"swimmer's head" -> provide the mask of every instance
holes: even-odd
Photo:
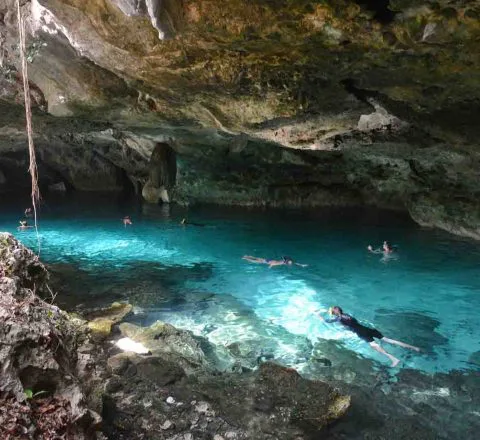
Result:
[[[335,316],[339,316],[343,314],[343,311],[341,307],[338,306],[334,306],[330,308],[331,312],[331,314]]]
[[[282,256],[282,260],[284,264],[291,265],[293,264],[293,259],[291,257],[287,256]]]

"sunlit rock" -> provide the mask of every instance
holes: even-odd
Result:
[[[136,342],[129,338],[122,338],[115,342],[115,345],[124,351],[131,352],[139,354],[145,354],[149,353],[149,351],[143,344]]]

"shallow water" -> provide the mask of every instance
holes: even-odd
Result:
[[[420,346],[423,353],[415,353],[398,347],[384,346],[403,361],[399,366],[430,372],[478,369],[478,364],[469,361],[472,354],[480,350],[480,328],[476,311],[480,309],[480,278],[478,274],[480,259],[480,243],[419,227],[402,214],[389,212],[352,210],[320,210],[314,213],[298,211],[248,211],[205,207],[187,210],[177,207],[143,206],[137,203],[116,200],[111,196],[70,197],[44,201],[40,215],[41,258],[63,277],[66,293],[59,300],[86,307],[103,304],[118,298],[127,299],[137,307],[133,321],[146,326],[159,318],[203,335],[213,342],[226,346],[243,340],[261,355],[267,354],[302,371],[316,342],[331,338],[358,356],[373,360],[380,365],[387,364],[387,360],[341,326],[323,323],[311,312],[337,304],[366,324],[375,326],[387,336]],[[0,208],[0,230],[12,232],[29,247],[37,248],[37,239],[34,231],[18,232],[15,227],[28,203],[3,198]],[[246,254],[270,258],[288,255],[309,267],[274,267],[249,263],[240,258]],[[387,238],[399,247],[398,257],[386,260],[365,251],[368,244],[380,245]],[[134,225],[125,229],[120,218],[129,213]],[[178,223],[184,217],[203,226],[182,226]]]

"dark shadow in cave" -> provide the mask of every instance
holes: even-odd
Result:
[[[151,183],[156,187],[164,186],[165,188],[169,189],[175,186],[176,182],[177,169],[176,154],[175,150],[167,143],[163,142],[156,143],[156,145],[152,153],[149,165],[149,178]]]
[[[364,90],[357,87],[354,79],[350,78],[345,79],[340,81],[340,84],[342,84],[346,91],[356,97],[360,101],[372,105],[369,101],[369,98],[374,98],[378,96],[378,92],[372,91]]]
[[[121,194],[121,199],[129,199],[136,195],[137,191],[133,183],[128,176],[127,171],[122,168],[117,168],[117,180],[120,185],[122,189]]]
[[[374,13],[373,19],[377,21],[382,24],[387,25],[393,22],[397,13],[389,9],[390,4],[390,0],[355,0],[356,3],[362,7]]]

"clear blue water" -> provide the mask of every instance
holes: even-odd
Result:
[[[478,314],[480,307],[480,243],[419,227],[402,215],[389,212],[351,210],[306,212],[302,211],[255,211],[212,208],[190,209],[149,206],[116,201],[113,196],[50,200],[42,206],[40,217],[41,258],[55,267],[72,267],[67,285],[76,296],[74,300],[87,306],[109,301],[114,297],[126,298],[135,305],[135,322],[146,325],[160,319],[203,335],[213,342],[226,346],[237,341],[246,341],[254,347],[271,352],[277,359],[302,370],[317,339],[332,339],[358,355],[382,364],[388,364],[386,359],[341,326],[323,323],[311,312],[337,304],[364,323],[375,326],[387,336],[420,346],[423,352],[418,354],[396,347],[384,346],[403,361],[400,366],[429,372],[478,369],[468,358],[480,349],[480,328]],[[12,232],[27,245],[36,248],[37,240],[34,231],[18,232],[16,226],[28,202],[2,200],[0,207],[0,231]],[[273,258],[288,255],[309,267],[266,267],[241,260],[244,254]],[[380,245],[386,238],[399,246],[398,258],[384,261],[380,255],[366,253],[367,244]],[[132,217],[133,226],[125,228],[120,220],[126,213]],[[183,217],[206,226],[180,226]]]

